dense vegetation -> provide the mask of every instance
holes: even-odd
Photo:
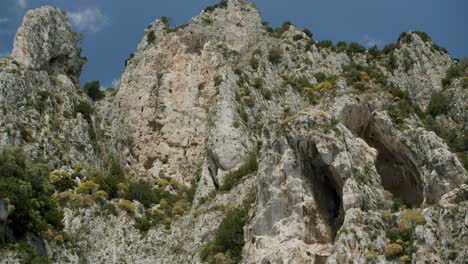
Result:
[[[96,81],[89,82],[84,85],[83,88],[83,89],[87,94],[93,101],[97,101],[103,98],[104,98],[104,92],[100,90],[101,84],[100,86],[100,82],[96,80]]]
[[[257,170],[257,156],[255,151],[250,153],[245,163],[238,169],[225,175],[223,185],[220,186],[220,190],[223,191],[228,191],[231,189],[241,181],[244,177],[249,175]]]
[[[26,244],[20,241],[25,238],[27,233],[31,233],[40,236],[48,229],[59,230],[63,228],[62,222],[63,214],[59,205],[53,197],[55,190],[54,186],[48,181],[48,177],[50,169],[45,163],[28,160],[22,150],[18,148],[8,148],[0,150],[0,198],[6,201],[9,207],[9,214],[7,223],[7,228],[12,231],[15,238],[18,242],[10,241],[6,240],[9,244],[0,245],[3,249],[16,251],[25,263],[36,261],[44,261],[40,263],[46,263],[46,259],[37,256],[34,250]],[[0,241],[4,241],[4,237]]]
[[[54,186],[48,181],[48,177],[50,169],[45,163],[31,161],[27,159],[23,151],[18,148],[11,148],[0,150],[0,196],[8,202],[10,209],[10,214],[8,224],[16,237],[21,238],[28,232],[38,234],[50,227],[58,229],[62,229],[62,213],[57,203],[52,197],[55,190]]]
[[[221,0],[221,1],[216,4],[215,4],[211,6],[206,7],[204,10],[206,12],[213,12],[215,9],[220,8],[226,8],[228,4],[228,1],[226,0]]]
[[[461,80],[463,89],[467,89],[468,87],[468,58],[463,58],[460,62],[450,67],[447,72],[446,75],[442,81],[443,86],[446,87],[450,86],[454,80],[458,78],[462,78]]]
[[[136,227],[142,231],[146,231],[153,226],[161,224],[169,225],[174,217],[182,216],[190,208],[193,198],[195,189],[170,178],[162,176],[159,180],[142,180],[132,181],[127,178],[123,169],[117,162],[112,161],[107,172],[93,168],[87,168],[86,178],[80,173],[81,169],[78,169],[73,176],[66,174],[60,177],[61,182],[64,178],[75,177],[82,178],[82,184],[75,189],[72,187],[67,190],[59,194],[60,200],[64,205],[66,204],[71,207],[87,207],[99,203],[102,209],[114,214],[117,213],[115,206],[111,199],[119,199],[117,206],[124,210],[130,215],[134,215],[136,208],[132,201],[139,201],[146,209],[159,204],[159,208],[154,210],[148,209],[143,217],[136,219]],[[54,185],[59,182],[57,177],[54,177]]]
[[[224,263],[230,263],[234,264],[240,262],[242,257],[242,250],[244,243],[244,233],[243,228],[248,220],[248,214],[251,207],[255,200],[255,189],[252,189],[243,202],[241,206],[230,209],[226,214],[220,225],[214,234],[214,239],[205,245],[200,254],[202,259],[207,261],[209,263],[218,263],[221,258]]]

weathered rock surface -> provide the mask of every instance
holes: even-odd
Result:
[[[78,104],[83,103],[91,105],[91,100],[80,91],[76,81],[81,70],[82,63],[76,43],[76,35],[70,27],[62,10],[51,7],[43,7],[28,12],[19,28],[15,42],[13,56],[0,61],[0,146],[22,144],[31,158],[48,160],[55,165],[79,163],[99,166],[98,150],[96,145],[97,139],[100,135],[96,128],[99,122],[91,113],[88,117],[76,110]]]
[[[79,39],[79,35],[72,31],[65,14],[62,10],[50,6],[46,6],[28,12],[25,16],[22,24],[18,30],[15,37],[12,54],[12,58],[17,61],[28,69],[35,70],[47,70],[54,74],[59,73],[66,73],[76,81],[80,74],[82,65],[84,62],[80,55],[81,50],[75,45]]]
[[[403,242],[413,263],[462,263],[466,257],[466,191],[467,173],[459,159],[440,137],[423,127],[420,117],[413,113],[396,122],[387,105],[400,100],[374,80],[369,80],[364,89],[346,81],[342,66],[352,63],[381,70],[388,83],[409,92],[410,100],[425,110],[432,93],[442,91],[454,101],[447,113],[436,117],[436,121],[466,131],[466,92],[457,79],[451,87],[443,90],[441,80],[452,63],[448,55],[435,49],[415,33],[407,33],[411,37],[394,50],[396,67],[392,71],[367,53],[356,53],[322,47],[312,42],[302,30],[291,25],[280,33],[267,31],[254,5],[236,0],[228,0],[225,5],[202,13],[183,26],[170,28],[158,19],[147,28],[136,52],[128,59],[116,91],[107,92],[106,98],[95,104],[97,115],[72,114],[78,102],[94,103],[77,91],[75,83],[81,66],[76,36],[70,29],[62,12],[50,7],[29,11],[16,37],[13,57],[0,61],[0,145],[24,144],[33,157],[51,158],[55,166],[77,163],[98,166],[109,153],[125,164],[131,178],[156,179],[165,176],[197,187],[191,210],[182,217],[174,219],[168,229],[161,225],[152,228],[145,234],[135,228],[135,219],[148,213],[136,202],[137,212],[134,217],[120,210],[114,215],[98,204],[85,208],[66,208],[65,231],[73,236],[70,241],[46,241],[47,255],[56,263],[202,263],[201,250],[210,242],[229,208],[240,206],[252,189],[256,189],[256,201],[251,210],[244,231],[243,263],[397,263],[384,256],[386,246],[393,241],[388,234],[392,228],[400,227],[407,213],[418,220],[411,228],[412,240]],[[220,190],[230,174],[243,166],[250,153],[257,153],[259,164],[256,174],[246,176],[230,190]],[[306,94],[321,85],[327,87],[311,98]],[[43,54],[34,54],[38,48],[48,50]],[[280,51],[279,59],[270,54],[275,50]],[[64,38],[48,39],[48,33]],[[45,21],[44,29],[37,26],[38,21]],[[320,80],[318,73],[323,73],[328,79]]]

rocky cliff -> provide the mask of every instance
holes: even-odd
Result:
[[[268,28],[252,3],[230,0],[208,8],[185,25],[170,27],[164,17],[149,25],[138,48],[129,58],[116,90],[107,92],[104,99],[94,103],[76,86],[83,60],[77,45],[78,36],[70,28],[63,13],[50,6],[28,12],[16,36],[12,56],[0,61],[0,119],[1,145],[22,145],[33,158],[48,158],[52,167],[73,173],[82,171],[79,164],[86,166],[78,186],[56,194],[57,199],[86,202],[64,204],[63,230],[43,239],[45,253],[52,263],[460,263],[466,262],[468,177],[467,170],[467,99],[466,63],[454,61],[423,32],[402,33],[398,42],[382,50],[366,49],[355,43],[331,45],[313,40],[310,33],[287,23],[276,29]],[[112,172],[106,165],[113,159],[124,166],[127,180],[117,183],[118,194],[110,194],[92,167]],[[17,257],[9,251],[0,263],[13,263]],[[157,196],[146,199],[147,188]],[[93,180],[100,185],[87,189]],[[131,196],[134,187],[138,194]]]

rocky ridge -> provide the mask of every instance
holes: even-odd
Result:
[[[81,65],[76,35],[71,31],[62,12],[50,7],[30,11],[18,32],[12,57],[1,61],[0,76],[0,100],[5,103],[0,129],[4,130],[2,145],[24,144],[33,157],[55,157],[54,167],[78,163],[100,167],[105,160],[100,153],[108,152],[126,166],[129,177],[143,179],[151,183],[160,179],[174,179],[196,188],[191,209],[165,226],[155,226],[143,233],[135,227],[138,220],[161,207],[161,203],[150,210],[135,200],[135,213],[120,209],[113,214],[103,213],[104,205],[65,209],[64,230],[75,237],[69,241],[44,240],[47,256],[55,263],[201,263],[213,261],[229,264],[231,252],[210,250],[209,246],[216,240],[217,231],[234,208],[243,206],[255,190],[255,200],[248,212],[241,242],[243,263],[394,263],[409,261],[416,263],[461,263],[466,260],[466,240],[467,172],[459,158],[445,141],[424,126],[423,112],[430,107],[432,94],[441,92],[455,101],[448,111],[435,117],[436,121],[466,131],[466,89],[458,79],[445,89],[441,83],[446,71],[456,63],[418,32],[406,33],[390,51],[375,55],[337,46],[328,47],[312,40],[307,32],[286,23],[281,29],[270,30],[263,22],[253,4],[231,0],[204,11],[185,25],[172,28],[161,18],[147,28],[136,52],[130,56],[115,92],[107,92],[104,99],[96,103],[96,113],[69,115],[80,102],[94,103],[76,89],[76,81]],[[258,158],[258,169],[245,175],[229,187],[236,172],[242,171],[253,152]],[[42,91],[59,94],[63,99],[61,104],[58,96],[34,96]],[[48,32],[68,37],[52,39],[40,37]],[[59,120],[61,125],[53,130],[49,115]],[[43,112],[31,105],[41,101],[44,97]],[[30,30],[48,17],[40,31]],[[17,129],[18,123],[33,133],[23,133]],[[39,58],[37,54],[42,49],[47,50]],[[107,203],[119,204],[119,198]],[[47,140],[47,127],[51,138]]]

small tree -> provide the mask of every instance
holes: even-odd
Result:
[[[94,110],[92,106],[86,102],[80,102],[80,103],[76,105],[74,110],[75,112],[75,116],[77,113],[81,113],[86,119],[88,119],[92,116],[90,115],[93,114]]]
[[[274,47],[270,49],[268,56],[269,61],[273,64],[279,64],[281,61],[283,54],[283,52],[281,48],[279,47]]]
[[[444,94],[440,93],[434,93],[431,97],[427,110],[427,113],[435,117],[437,115],[446,113],[449,107],[449,101],[447,97]]]
[[[104,96],[104,94],[100,89],[101,86],[99,81],[97,80],[86,83],[83,88],[83,89],[92,100],[95,101],[102,99]]]

